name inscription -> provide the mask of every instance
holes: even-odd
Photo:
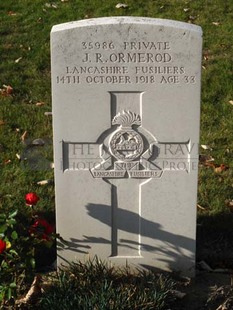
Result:
[[[176,84],[196,84],[196,75],[188,73],[186,67],[179,64],[181,62],[177,53],[173,52],[170,42],[146,42],[126,41],[116,48],[116,44],[112,41],[108,42],[89,41],[87,42],[80,42],[80,46],[77,52],[77,64],[67,65],[64,69],[64,74],[56,76],[56,84],[79,84],[83,83],[90,84],[165,84],[169,85]]]

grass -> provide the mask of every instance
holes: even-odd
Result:
[[[51,110],[50,57],[50,31],[53,25],[79,19],[109,16],[140,16],[171,19],[200,25],[203,30],[203,58],[200,144],[209,145],[213,150],[204,150],[200,148],[201,154],[210,155],[215,158],[215,165],[225,164],[229,169],[217,173],[212,167],[201,166],[199,172],[198,204],[203,208],[199,213],[198,222],[201,231],[208,234],[208,229],[212,230],[216,229],[216,222],[220,231],[229,230],[232,224],[232,215],[225,202],[233,198],[232,170],[233,146],[233,106],[229,102],[233,100],[232,35],[233,5],[231,0],[195,0],[177,0],[157,1],[127,0],[123,1],[129,6],[125,9],[116,9],[117,1],[79,0],[58,1],[44,0],[2,0],[0,4],[0,86],[2,90],[0,96],[0,175],[1,179],[0,200],[0,210],[13,210],[16,206],[23,211],[25,194],[30,191],[36,191],[41,198],[39,209],[54,212],[54,190],[53,183],[41,187],[37,182],[46,179],[53,179],[53,170],[49,168],[49,164],[52,160],[52,128],[51,117],[44,115]],[[125,288],[116,286],[115,280],[103,279],[99,288],[103,297],[103,302],[109,301],[116,288],[120,295]],[[63,290],[62,285],[73,286],[69,276],[73,269],[82,267],[74,266],[70,269],[62,272],[57,290]],[[38,138],[45,140],[45,146],[40,148],[32,148],[31,143]],[[38,163],[38,167],[34,166],[33,159],[39,157],[37,152],[48,164],[45,168]],[[131,286],[125,281],[129,294],[135,294],[137,286]],[[10,85],[13,89],[12,93],[7,94],[5,85]],[[52,289],[49,297],[56,299],[56,295]],[[22,135],[27,132],[26,140],[22,141]],[[45,103],[42,105],[35,105],[39,102]],[[15,155],[20,154],[21,160]]]
[[[44,205],[54,208],[53,193],[53,187],[41,188],[36,183],[42,179],[53,179],[53,171],[48,169],[44,171],[28,171],[16,157],[16,153],[21,155],[28,154],[28,149],[21,141],[21,135],[27,130],[27,140],[32,141],[37,138],[46,139],[52,141],[52,130],[51,119],[43,114],[51,110],[50,55],[50,43],[49,39],[51,27],[55,24],[86,18],[123,15],[165,18],[198,24],[203,28],[204,35],[203,50],[202,96],[201,131],[200,143],[211,146],[214,150],[209,152],[215,159],[216,165],[225,164],[231,168],[219,176],[212,169],[200,168],[199,189],[199,204],[205,208],[211,214],[227,211],[224,203],[226,199],[232,199],[232,168],[233,146],[232,133],[233,129],[232,114],[232,106],[229,102],[232,98],[232,46],[231,42],[232,34],[232,21],[233,13],[231,1],[216,0],[212,1],[178,1],[174,0],[166,1],[124,1],[129,7],[125,9],[115,9],[116,1],[81,1],[75,0],[63,1],[21,0],[17,1],[9,0],[0,3],[1,20],[0,33],[0,52],[2,56],[0,67],[0,86],[3,90],[3,85],[11,85],[14,91],[10,96],[0,96],[0,120],[4,122],[0,129],[1,150],[0,154],[1,176],[2,181],[0,206],[6,207],[6,203],[10,208],[29,190],[34,190],[43,196]],[[49,151],[47,160],[52,161],[52,150]],[[44,106],[36,106],[36,102],[44,102]],[[8,194],[13,195],[10,200]],[[6,164],[8,160],[12,161]]]
[[[57,310],[84,309],[108,310],[112,309],[127,310],[136,309],[145,310],[155,309],[160,310],[164,309],[175,300],[171,293],[174,288],[174,282],[165,276],[161,275],[157,275],[151,272],[140,272],[138,275],[134,274],[127,269],[123,270],[117,270],[98,260],[98,259],[84,263],[73,263],[67,268],[63,268],[57,276],[52,279],[52,284],[43,296],[38,307],[42,310],[45,309]]]

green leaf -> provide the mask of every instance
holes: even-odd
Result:
[[[47,248],[51,248],[53,246],[54,242],[51,240],[49,241],[44,241],[43,243]]]
[[[14,250],[12,249],[8,252],[17,256],[19,256],[17,252]]]
[[[14,230],[11,234],[11,238],[14,240],[18,239],[18,233],[15,231]]]
[[[5,224],[3,225],[1,225],[0,228],[0,233],[4,233],[7,229],[7,225]]]
[[[12,226],[16,224],[16,220],[12,218],[8,220],[7,221],[7,225],[12,227]]]
[[[12,296],[12,292],[11,288],[8,288],[7,295],[7,299],[10,300]]]
[[[0,289],[0,302],[2,302],[4,298],[5,293],[6,292]]]
[[[7,262],[4,260],[3,260],[1,264],[2,269],[3,268],[7,268],[8,266]]]
[[[17,286],[15,282],[13,282],[8,286],[11,288],[16,288]]]
[[[16,211],[12,212],[9,216],[9,218],[13,218],[17,215],[18,211],[17,209]]]
[[[30,259],[30,263],[33,269],[35,268],[35,260],[36,259],[32,258]]]
[[[1,213],[0,216],[0,221],[3,220],[7,219],[6,218],[6,215],[3,213]]]

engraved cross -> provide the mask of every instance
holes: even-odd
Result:
[[[183,169],[175,169],[162,165],[157,160],[160,156],[162,146],[165,144],[157,141],[155,137],[142,126],[142,100],[143,92],[110,92],[111,100],[111,111],[112,127],[102,134],[96,143],[85,143],[63,142],[63,151],[64,157],[62,165],[62,170],[89,170],[94,178],[101,178],[112,186],[112,215],[111,257],[141,257],[140,247],[141,241],[140,227],[141,209],[141,197],[142,187],[152,179],[160,178],[165,170],[178,170],[189,171],[189,157],[190,141],[179,143],[169,143],[169,150],[181,144],[188,151],[183,154],[183,161],[188,165]],[[130,214],[133,220],[129,222],[124,214]]]

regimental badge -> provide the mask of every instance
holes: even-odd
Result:
[[[144,145],[143,140],[140,134],[131,127],[134,125],[141,125],[141,119],[139,115],[130,111],[123,111],[122,113],[118,113],[112,120],[112,125],[120,125],[119,129],[115,132],[110,139],[109,146],[111,154],[119,161],[128,162],[132,161],[138,158],[143,152]]]
[[[124,110],[118,113],[112,120],[112,125],[119,125],[117,129],[112,134],[107,137],[103,143],[105,150],[101,152],[103,161],[90,170],[94,178],[138,178],[160,178],[163,172],[162,169],[149,160],[153,153],[153,146],[155,142],[154,136],[151,138],[148,133],[146,133],[147,137],[141,134],[142,128],[138,131],[136,126],[141,126],[141,119],[140,115],[133,112]],[[149,145],[151,140],[153,144]],[[150,141],[147,141],[149,137]],[[103,150],[103,145],[101,149]]]

